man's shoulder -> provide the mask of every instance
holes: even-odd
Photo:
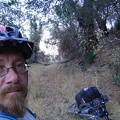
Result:
[[[41,120],[41,118],[40,117],[36,115],[37,114],[32,111],[33,110],[28,109],[28,112],[33,116],[35,120]],[[32,120],[31,118],[30,120]]]
[[[31,110],[27,108],[28,113],[34,117],[35,119],[36,117],[36,113],[35,113]]]
[[[36,114],[31,110],[27,108],[27,110],[23,118],[18,118],[18,120],[36,120]]]

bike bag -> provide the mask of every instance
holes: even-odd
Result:
[[[93,87],[87,88],[82,89],[80,92],[79,91],[75,97],[75,99],[78,105],[82,104],[83,103],[87,103],[91,102],[96,98],[101,98],[102,95],[94,85]]]

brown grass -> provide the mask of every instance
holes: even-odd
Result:
[[[109,97],[109,99],[113,102],[115,106],[118,104],[119,96],[120,95],[119,88],[112,84],[111,80],[110,82],[111,77],[109,71],[110,70],[106,71],[107,68],[103,67],[98,69],[94,65],[89,68],[85,73],[81,72],[80,68],[74,64],[75,65],[67,65],[69,66],[64,65],[60,65],[54,64],[49,66],[45,66],[37,64],[32,64],[32,66],[29,73],[29,79],[30,77],[29,84],[29,107],[37,113],[37,115],[41,117],[41,120],[68,120],[68,119],[72,120],[76,120],[79,118],[76,118],[67,114],[66,113],[66,107],[71,104],[75,101],[74,97],[79,90],[85,87],[93,86],[97,86],[99,90],[103,93],[106,93]],[[109,110],[114,109],[115,109],[114,113],[118,112],[118,106],[117,109],[113,106],[109,106]],[[120,109],[119,107],[119,111],[120,113]]]
[[[102,54],[98,54],[97,58],[95,62],[95,63],[90,66],[89,67],[86,72],[81,72],[81,67],[77,65],[78,61],[77,60],[72,61],[68,63],[60,64],[54,64],[46,66],[39,64],[32,64],[30,69],[29,72],[29,86],[28,105],[33,111],[37,113],[38,116],[40,116],[40,120],[82,120],[80,119],[82,118],[73,116],[66,114],[66,108],[75,101],[75,97],[76,93],[80,91],[83,88],[92,86],[96,86],[100,91],[100,92],[104,94],[104,93],[108,95],[109,99],[109,101],[106,106],[107,106],[107,108],[108,112],[112,114],[111,117],[114,120],[119,120],[120,116],[120,106],[119,108],[120,100],[120,88],[114,85],[111,80],[112,80],[112,75],[108,65],[110,55],[108,55],[112,52],[108,52],[100,50]]]

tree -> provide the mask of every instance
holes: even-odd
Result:
[[[30,40],[34,42],[34,49],[35,59],[37,63],[37,54],[39,50],[39,45],[41,38],[42,30],[42,26],[41,21],[36,18],[36,16],[34,16],[34,19],[31,19],[30,24]]]
[[[77,24],[76,24],[78,21],[79,25],[79,30],[81,27],[84,32],[84,36],[86,37],[86,54],[89,51],[94,49],[98,43],[98,41],[95,34],[94,33],[95,29],[94,31],[95,26],[94,25],[93,8],[93,0],[84,0],[84,3],[82,7],[81,5],[77,3],[78,1],[69,0],[65,0],[62,5],[57,5],[56,8],[56,12],[59,17],[63,19],[64,19],[64,22],[66,19],[66,23],[70,25],[67,26],[71,26],[71,24],[72,24],[76,25],[76,29],[77,28]],[[80,43],[78,45],[80,48]],[[68,40],[71,41],[71,39]],[[78,37],[77,39],[79,39]],[[79,35],[79,32],[78,33]],[[72,50],[72,47],[71,48]]]
[[[65,20],[69,23],[71,21],[78,21],[79,23],[79,28],[83,28],[82,29],[86,38],[86,53],[92,50],[97,47],[98,41],[98,40],[95,33],[96,29],[96,28],[102,30],[104,33],[104,35],[108,35],[108,31],[106,25],[107,21],[111,19],[113,19],[113,17],[109,17],[118,13],[120,13],[119,9],[120,5],[120,1],[116,0],[117,1],[109,0],[106,1],[102,0],[84,0],[83,4],[80,4],[79,0],[74,1],[72,0],[66,0],[61,4],[56,6],[56,14],[61,18]],[[116,8],[116,10],[115,10],[111,8]],[[111,12],[112,14],[112,15],[110,14]],[[118,17],[118,16],[119,15],[115,16]],[[110,11],[113,10],[112,12]]]
[[[20,1],[19,2],[16,0],[11,0],[7,1],[4,1],[0,2],[0,14],[1,12],[0,17],[0,22],[3,26],[4,25],[14,26],[19,28],[23,28],[22,25],[23,21],[25,21],[26,17],[25,19],[25,15],[21,9],[22,7],[22,5]]]
[[[6,25],[12,25],[22,29],[24,21],[28,21],[29,25],[34,27],[30,28],[32,29],[34,28],[34,30],[30,30],[32,36],[30,36],[32,41],[34,39],[35,44],[37,45],[36,43],[40,41],[40,36],[39,36],[35,38],[34,36],[38,35],[40,33],[39,28],[41,26],[46,25],[51,22],[51,24],[57,23],[60,29],[60,33],[64,32],[64,36],[67,36],[69,31],[71,36],[71,34],[73,35],[71,38],[73,39],[68,39],[70,44],[71,43],[80,43],[75,45],[77,49],[74,49],[74,50],[78,50],[79,47],[81,47],[81,41],[84,40],[80,37],[83,36],[85,41],[84,47],[86,47],[86,53],[91,50],[95,48],[98,43],[98,41],[95,32],[98,28],[104,32],[104,35],[108,35],[108,31],[106,25],[107,21],[112,22],[112,21],[116,21],[120,15],[120,0],[81,0],[31,0],[27,0],[23,2],[16,0],[10,0],[8,1],[4,1],[0,2],[0,8],[1,12],[0,19],[1,24]],[[62,40],[65,38],[57,35],[57,39]],[[72,46],[68,48],[72,50],[73,52],[73,47],[74,46]],[[49,39],[50,43],[55,43],[50,41],[54,40],[53,39]],[[63,25],[62,30],[60,26],[60,25]],[[36,51],[38,50],[37,46],[35,52]],[[40,25],[39,25],[38,21],[40,21]],[[78,37],[74,37],[75,34]],[[60,42],[64,44],[66,42]],[[72,32],[74,31],[75,33]]]
[[[69,27],[67,27],[67,28],[63,30],[59,30],[59,38],[60,40],[58,48],[59,46],[59,53],[63,55],[63,57],[75,57],[75,55],[79,53],[80,47],[80,41],[79,41],[77,32],[74,25],[73,25]]]

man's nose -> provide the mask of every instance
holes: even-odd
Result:
[[[14,69],[12,68],[11,67],[8,71],[7,76],[6,74],[6,79],[7,83],[17,83],[18,81],[18,75]]]

